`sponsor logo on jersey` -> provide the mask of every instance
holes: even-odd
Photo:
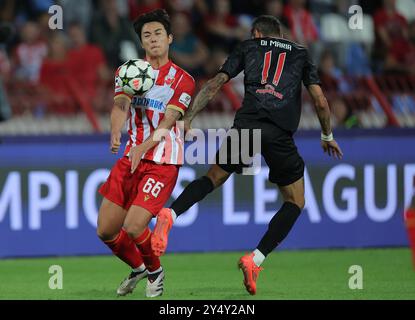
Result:
[[[266,84],[264,89],[258,89],[257,88],[256,93],[261,94],[270,94],[276,97],[281,100],[282,100],[284,96],[280,93],[274,90],[276,89],[272,86],[273,85],[268,84]]]
[[[153,99],[152,99],[141,97],[134,96],[132,100],[132,106],[134,107],[138,107],[143,106],[147,108],[147,109],[151,109],[160,111],[164,111],[165,108],[163,102]]]
[[[149,195],[145,195],[144,198],[144,200],[145,202],[149,200],[150,196]]]

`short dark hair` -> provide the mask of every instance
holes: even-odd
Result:
[[[171,25],[170,18],[167,12],[163,9],[156,9],[156,10],[140,15],[134,22],[134,29],[141,41],[141,32],[144,25],[145,24],[151,22],[157,22],[161,23],[164,27],[167,33],[167,35],[171,35],[172,34],[171,29]]]
[[[280,36],[281,34],[281,24],[279,20],[275,17],[270,15],[261,15],[254,20],[252,26],[252,33],[256,30],[260,32],[265,36]]]

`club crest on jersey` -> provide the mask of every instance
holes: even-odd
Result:
[[[144,198],[144,200],[145,202],[149,200],[150,196],[149,195],[145,195]]]
[[[171,86],[175,80],[174,76],[168,75],[165,78],[165,85]]]

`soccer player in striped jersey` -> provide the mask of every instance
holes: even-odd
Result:
[[[156,78],[154,86],[144,96],[129,96],[116,82],[114,104],[111,114],[111,133],[110,148],[112,153],[117,154],[121,145],[121,130],[127,122],[129,138],[123,156],[115,164],[107,180],[98,191],[104,197],[99,212],[97,233],[101,240],[111,249],[114,254],[132,268],[130,275],[122,282],[117,291],[118,295],[125,295],[133,291],[138,281],[147,277],[146,297],[153,297],[161,295],[163,291],[164,272],[158,257],[154,255],[151,246],[152,233],[148,226],[149,222],[158,213],[170,196],[177,180],[179,168],[183,163],[183,137],[176,123],[184,114],[190,103],[194,88],[194,79],[182,69],[170,61],[168,55],[172,37],[169,17],[164,10],[159,9],[142,15],[133,23],[146,54],[146,59],[153,67]],[[162,139],[157,138],[162,130]]]

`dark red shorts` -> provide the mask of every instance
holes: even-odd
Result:
[[[127,157],[123,157],[117,161],[112,169],[106,182],[100,187],[99,192],[102,196],[127,210],[133,205],[139,206],[147,210],[155,216],[163,207],[169,198],[175,186],[177,179],[179,170],[179,166],[166,164],[158,164],[154,162],[146,160],[141,160],[134,174],[130,174],[131,164]]]

